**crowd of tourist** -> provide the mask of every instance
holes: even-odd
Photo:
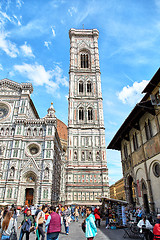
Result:
[[[12,240],[17,240],[18,238],[17,233],[17,229],[20,229],[19,240],[22,240],[25,235],[26,240],[30,240],[30,234],[31,232],[35,233],[35,240],[44,240],[46,235],[46,240],[58,240],[61,229],[62,224],[64,224],[66,236],[69,234],[69,225],[71,221],[79,222],[79,216],[84,218],[82,230],[85,232],[85,237],[89,240],[93,240],[97,232],[96,223],[97,225],[97,217],[100,213],[96,207],[94,213],[92,207],[78,207],[80,206],[72,207],[64,206],[64,207],[60,205],[56,207],[54,206],[49,206],[45,205],[36,207],[34,206],[25,206],[21,210],[14,207],[14,205],[11,207],[5,207],[0,210],[1,228],[1,239]],[[23,219],[18,227],[17,225],[17,217],[21,214],[19,213],[23,214]],[[100,226],[100,221],[98,218],[98,226]]]
[[[85,237],[89,240],[93,240],[97,233],[97,227],[99,228],[101,224],[101,218],[105,216],[106,222],[106,229],[112,228],[113,218],[116,214],[113,209],[105,209],[102,215],[102,210],[97,206],[96,208],[75,206],[65,206],[59,205],[58,207],[45,205],[36,207],[34,206],[25,206],[21,209],[22,208],[17,208],[13,205],[12,207],[5,207],[0,210],[1,230],[0,232],[2,240],[22,240],[25,235],[26,240],[30,240],[30,233],[33,232],[36,240],[45,240],[45,238],[48,240],[58,240],[62,225],[63,223],[65,230],[65,234],[68,235],[69,231],[70,222],[79,222],[79,216],[81,216],[82,221],[82,229],[85,233],[84,237]],[[127,225],[127,222],[131,222],[134,220],[141,234],[142,232],[146,240],[155,240],[160,239],[160,214],[157,214],[156,224],[154,224],[151,218],[147,219],[146,216],[141,208],[135,209],[126,209],[122,215],[122,222],[121,220],[123,226]],[[17,226],[17,219],[19,215],[23,215],[22,220],[19,226]],[[17,237],[17,229],[20,229],[20,233]]]

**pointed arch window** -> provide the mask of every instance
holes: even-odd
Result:
[[[89,58],[88,53],[81,53],[81,68],[88,68],[89,66]]]
[[[84,89],[83,88],[83,82],[79,82],[79,93],[81,93],[82,94]]]
[[[126,160],[128,157],[128,153],[127,144],[125,144],[124,147],[124,154]]]
[[[79,110],[79,120],[83,121],[84,119],[84,111],[81,107]]]
[[[92,89],[91,82],[87,82],[87,93],[91,93]]]
[[[93,120],[93,111],[90,107],[90,109],[88,109],[88,120],[91,121]]]
[[[147,140],[151,139],[153,135],[152,131],[152,127],[151,122],[148,118],[148,122],[149,123],[145,122],[145,128],[146,138]]]
[[[138,141],[136,132],[133,136],[133,142],[134,150],[136,151],[138,148]]]

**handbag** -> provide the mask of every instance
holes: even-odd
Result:
[[[38,220],[38,225],[41,224],[43,224],[44,220],[43,216],[42,218],[42,213],[41,216]]]
[[[14,218],[13,226],[11,231],[10,240],[17,240],[17,232],[16,234],[14,223],[15,223],[15,219]]]

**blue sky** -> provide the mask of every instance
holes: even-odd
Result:
[[[100,62],[104,110],[104,114],[106,133],[106,145],[108,145],[112,138],[134,106],[142,97],[141,92],[151,78],[159,68],[160,54],[159,41],[160,43],[160,0],[64,0],[0,0],[0,79],[7,78],[19,82],[32,82],[34,89],[32,97],[40,117],[45,116],[50,103],[53,101],[56,112],[56,116],[67,124],[68,110],[68,104],[67,100],[68,90],[69,53],[70,47],[68,32],[70,28],[82,28],[83,24],[86,29],[98,28],[99,32],[99,46]],[[107,150],[107,159],[109,171],[110,185],[122,177],[120,154],[116,151]]]

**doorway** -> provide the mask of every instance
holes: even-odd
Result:
[[[26,188],[25,193],[25,205],[29,206],[33,204],[33,203],[34,189],[32,188]]]
[[[144,182],[143,180],[142,182],[142,187],[143,201],[144,208],[146,213],[150,213],[149,205],[147,193],[147,188],[145,183]]]

